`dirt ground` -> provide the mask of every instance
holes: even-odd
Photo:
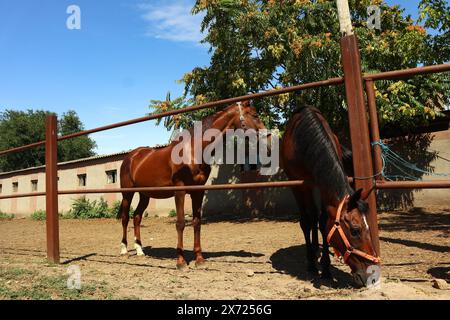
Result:
[[[52,265],[45,261],[45,222],[26,219],[0,220],[0,298],[7,299],[23,298],[28,299],[42,298],[71,299],[83,298],[92,299],[118,298],[135,299],[450,299],[450,291],[433,288],[433,279],[443,279],[450,282],[450,210],[426,210],[417,208],[408,212],[383,213],[379,215],[380,237],[383,263],[381,288],[375,289],[356,289],[352,287],[349,268],[332,258],[334,282],[325,281],[309,276],[305,270],[305,249],[303,237],[297,221],[253,220],[249,221],[208,222],[202,226],[202,243],[207,263],[203,268],[195,268],[192,262],[186,270],[180,271],[175,268],[175,255],[176,235],[174,218],[144,218],[141,233],[146,257],[137,257],[133,249],[126,258],[118,255],[121,236],[121,224],[113,219],[97,220],[60,220],[60,228],[62,265]],[[82,288],[89,288],[75,296],[62,287],[67,276],[67,268],[73,265],[80,266]],[[185,234],[186,257],[192,260],[193,230],[188,224]],[[132,239],[132,226],[129,230],[129,239]],[[42,293],[54,286],[46,296]]]

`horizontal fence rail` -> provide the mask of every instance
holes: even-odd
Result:
[[[221,184],[213,185],[176,186],[158,187],[121,188],[72,190],[59,190],[57,194],[61,195],[90,194],[111,193],[134,192],[177,191],[224,190],[231,189],[235,190],[244,189],[275,188],[300,186],[304,184],[305,180],[293,180],[289,181],[260,182],[250,183]],[[375,184],[377,189],[439,189],[450,188],[450,180],[434,180],[432,181],[376,181]],[[35,192],[33,193],[29,193],[1,196],[0,195],[0,200],[6,199],[32,197],[45,196],[47,192]],[[353,181],[353,179],[349,177],[349,181]]]
[[[138,123],[170,116],[199,110],[209,108],[217,107],[221,105],[239,102],[245,100],[265,97],[287,93],[306,89],[332,85],[342,84],[345,80],[341,77],[339,78],[335,78],[293,86],[277,89],[236,97],[216,101],[184,108],[182,109],[168,111],[157,114],[150,115],[121,122],[111,124],[59,137],[58,136],[58,141],[60,141],[103,131],[121,127]],[[0,151],[0,156],[8,154],[22,151],[39,146],[44,145],[46,141],[41,141],[35,143],[7,150]]]
[[[442,64],[429,66],[419,67],[401,70],[397,70],[363,75],[363,80],[390,80],[407,77],[424,74],[437,73],[443,72],[450,71],[450,63]]]
[[[23,193],[21,194],[14,194],[2,196],[0,196],[0,200],[8,199],[23,198],[28,197],[32,197],[45,196],[46,194],[45,190],[44,192]]]
[[[450,180],[441,180],[425,181],[377,181],[375,186],[379,189],[443,189],[450,188]]]

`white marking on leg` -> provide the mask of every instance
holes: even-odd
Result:
[[[142,245],[140,245],[137,243],[135,243],[134,246],[136,250],[137,256],[143,256],[145,255],[141,246]]]
[[[120,249],[121,247],[120,254],[122,255],[126,255],[128,253],[126,244],[122,243],[121,242]]]

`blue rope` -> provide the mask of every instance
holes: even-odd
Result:
[[[422,174],[432,176],[449,177],[450,173],[434,173],[430,171],[421,169],[406,160],[390,149],[388,145],[384,144],[380,139],[379,141],[372,142],[373,147],[377,145],[381,148],[381,154],[383,165],[381,172],[381,175],[386,179],[392,181],[400,178],[402,179],[415,181],[422,180],[421,178],[413,176],[412,174],[407,172],[406,170],[410,170]],[[404,175],[387,175],[385,172],[386,164],[390,164],[402,173]]]

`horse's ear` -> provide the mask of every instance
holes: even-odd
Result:
[[[362,200],[366,200],[369,196],[372,191],[374,191],[375,187],[374,185],[371,189],[367,190],[366,190],[362,193],[361,198]]]
[[[354,209],[357,208],[357,203],[361,198],[363,189],[361,188],[360,188],[352,195],[348,201],[347,210],[349,211]]]
[[[246,99],[248,100],[243,100],[241,103],[242,106],[245,107],[252,106],[252,103],[250,99]]]

